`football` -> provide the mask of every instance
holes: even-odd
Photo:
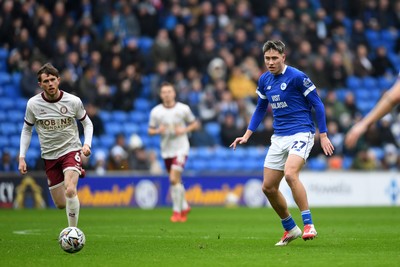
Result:
[[[78,252],[84,247],[86,239],[84,234],[79,228],[75,227],[68,227],[64,229],[63,229],[59,235],[58,241],[59,243],[61,248],[66,252],[70,253],[74,253]]]

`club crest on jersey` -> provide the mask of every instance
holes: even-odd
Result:
[[[271,85],[267,86],[266,90],[271,90],[271,86],[269,86]]]
[[[282,83],[280,86],[281,91],[282,90],[285,90],[287,88],[287,84],[286,83]]]
[[[68,110],[67,107],[64,106],[60,108],[60,112],[63,114],[66,114]]]
[[[307,88],[311,86],[312,84],[311,80],[308,78],[304,78],[303,81],[303,86]]]

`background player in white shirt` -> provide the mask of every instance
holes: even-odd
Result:
[[[346,147],[353,148],[356,144],[361,135],[365,133],[369,126],[377,121],[392,110],[394,107],[400,103],[400,73],[399,73],[396,81],[392,87],[386,92],[378,102],[374,108],[362,119],[353,126],[346,135],[345,141]]]
[[[187,134],[199,128],[199,123],[196,119],[189,106],[185,104],[176,101],[176,93],[174,87],[169,83],[162,83],[160,90],[160,96],[162,103],[157,105],[151,110],[148,131],[149,135],[161,134],[161,155],[163,159],[167,170],[169,174],[170,186],[170,190],[173,207],[173,214],[171,217],[171,222],[186,222],[190,207],[185,198],[185,190],[183,185],[181,176],[189,153],[190,146]]]
[[[22,174],[26,174],[28,170],[25,160],[25,156],[30,144],[33,126],[35,126],[39,138],[41,150],[41,156],[44,160],[46,173],[50,192],[56,207],[61,209],[66,208],[67,217],[69,226],[77,226],[78,222],[80,205],[77,193],[77,185],[79,176],[84,176],[84,171],[82,168],[81,153],[88,157],[91,153],[91,146],[93,131],[93,125],[85,110],[81,101],[78,97],[60,90],[59,88],[60,78],[58,70],[48,63],[40,68],[37,74],[39,87],[44,91],[30,98],[27,104],[23,128],[21,133],[19,163],[19,170]],[[84,143],[83,148],[79,136],[76,118],[82,123],[84,130]]]
[[[274,133],[271,139],[271,143],[264,164],[264,179],[262,189],[274,209],[280,218],[285,231],[283,236],[276,246],[284,246],[295,239],[301,237],[305,240],[310,240],[317,236],[309,207],[306,191],[299,177],[300,171],[304,165],[314,144],[315,127],[312,117],[312,112],[314,108],[320,134],[321,146],[326,155],[332,155],[334,148],[328,137],[324,106],[316,91],[316,87],[308,77],[301,71],[285,64],[285,44],[279,40],[265,42],[263,49],[264,61],[268,70],[260,76],[256,92],[259,96],[257,105],[250,122],[247,130],[243,136],[235,139],[231,146],[234,150],[237,145],[246,143],[264,117],[269,104],[272,108]],[[279,189],[280,183],[284,176],[290,188],[294,199],[301,213],[304,226],[304,233],[299,229],[289,212],[286,201]]]

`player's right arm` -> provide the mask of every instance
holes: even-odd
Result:
[[[32,133],[33,125],[29,125],[25,120],[21,133],[20,144],[19,163],[19,164],[18,168],[21,174],[26,174],[27,172],[27,165],[25,161],[25,159],[26,153],[29,147],[32,135]]]
[[[241,137],[236,138],[230,146],[234,149],[235,149],[238,144],[243,144],[247,143],[248,140],[252,134],[257,128],[263,119],[267,110],[269,102],[266,98],[263,98],[259,97],[258,100],[256,108],[253,114],[249,124],[248,128],[243,136]]]

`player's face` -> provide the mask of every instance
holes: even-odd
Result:
[[[285,55],[278,52],[278,51],[271,49],[264,53],[264,61],[267,68],[271,73],[275,75],[279,74],[283,71],[285,58]]]
[[[38,83],[40,87],[44,90],[45,96],[50,99],[54,99],[58,97],[59,95],[59,87],[60,78],[52,75],[50,74],[41,74],[41,82]]]
[[[176,93],[175,92],[174,88],[171,86],[164,86],[161,88],[160,95],[161,99],[163,103],[167,105],[172,104],[175,102]]]

